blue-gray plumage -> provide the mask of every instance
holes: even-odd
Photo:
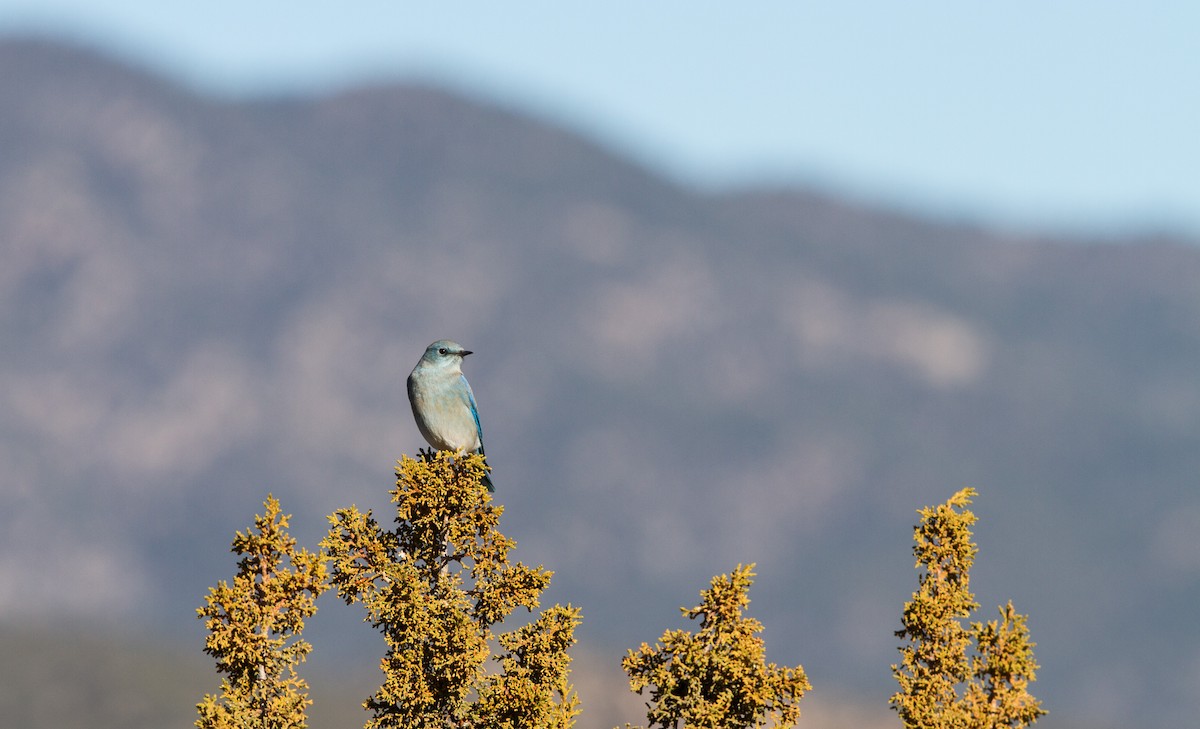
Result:
[[[423,437],[436,450],[484,454],[480,422],[472,390],[461,370],[462,358],[473,353],[451,340],[439,340],[429,345],[409,376],[407,382],[408,395],[416,423]],[[489,491],[495,491],[489,474],[485,474],[483,481]]]

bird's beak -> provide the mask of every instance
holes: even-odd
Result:
[[[473,351],[467,350],[465,350],[460,353],[460,356],[464,357],[468,355],[473,354]]]

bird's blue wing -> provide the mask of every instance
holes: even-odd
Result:
[[[461,383],[465,391],[470,411],[475,423],[480,446],[478,453],[486,457],[483,445],[482,432],[477,406],[469,383],[464,376],[460,375]],[[483,476],[482,482],[486,487],[489,492],[495,492],[495,488],[489,474],[485,472]]]
[[[479,453],[484,454],[482,435],[482,431],[476,403],[473,393],[469,383],[464,376],[460,375],[461,383],[464,387],[468,402],[470,411],[475,423],[480,445]]]

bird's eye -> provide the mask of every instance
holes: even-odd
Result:
[[[444,355],[448,354],[448,349],[443,347],[438,350],[439,354]]]

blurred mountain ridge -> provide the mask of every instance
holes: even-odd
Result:
[[[811,191],[753,190],[717,195],[686,190],[565,130],[431,88],[396,83],[310,99],[214,100],[90,51],[46,41],[0,41],[0,460],[0,616],[115,620],[199,639],[193,612],[207,586],[233,572],[227,546],[272,490],[295,515],[295,533],[314,547],[330,511],[352,502],[386,513],[391,461],[423,445],[409,415],[402,382],[428,341],[450,336],[477,352],[465,365],[480,404],[489,458],[518,558],[556,570],[550,599],[584,606],[583,641],[614,652],[659,635],[714,574],[757,561],[752,613],[763,620],[772,661],[804,664],[817,689],[839,687],[887,699],[900,610],[917,582],[908,547],[916,510],[970,484],[980,489],[976,589],[985,619],[1008,597],[1026,614],[1043,668],[1034,691],[1054,714],[1149,727],[1180,726],[1200,708],[1200,641],[1190,623],[1200,586],[1200,250],[1189,240],[1068,241],[943,223],[848,204]]]

